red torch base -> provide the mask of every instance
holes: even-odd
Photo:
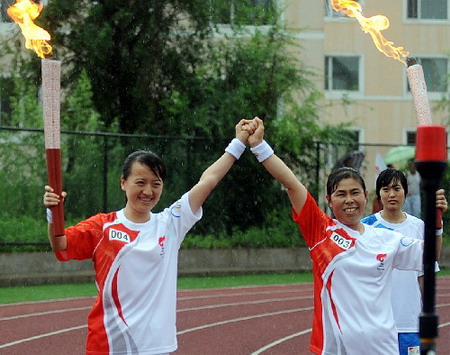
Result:
[[[55,193],[61,196],[62,192],[62,183],[61,160],[61,153],[60,149],[46,149],[46,156],[48,179],[48,184],[53,188]],[[62,203],[61,203],[56,206],[51,208],[52,212],[53,222],[52,226],[53,230],[53,234],[56,236],[61,236],[65,234],[64,229],[64,207]]]

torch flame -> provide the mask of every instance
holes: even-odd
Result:
[[[379,51],[387,56],[400,61],[401,62],[406,65],[406,57],[410,54],[402,47],[394,47],[392,42],[387,40],[381,33],[381,32],[389,27],[390,23],[388,18],[383,15],[377,15],[367,18],[362,15],[362,8],[360,4],[353,0],[331,0],[331,5],[334,10],[352,18],[356,18],[361,26],[361,28],[365,33],[369,33],[372,37],[374,43]]]
[[[37,4],[29,0],[16,0],[16,3],[8,8],[7,11],[8,15],[19,25],[26,40],[25,45],[26,48],[35,51],[38,57],[45,59],[45,55],[51,54],[52,50],[51,44],[47,43],[51,38],[50,34],[45,30],[34,24],[33,20],[34,20],[39,16],[43,6],[42,4]]]

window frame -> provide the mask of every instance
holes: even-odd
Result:
[[[446,0],[447,2],[447,15],[445,19],[422,18],[421,15],[421,0],[404,0],[403,4],[404,12],[403,10],[405,24],[406,23],[419,23],[417,22],[423,23],[444,24],[448,24],[450,21],[450,0]],[[409,9],[410,1],[416,1],[417,11],[416,17],[409,17],[408,12],[409,14]]]
[[[403,131],[404,131],[403,136],[403,141],[404,145],[413,146],[415,146],[416,142],[416,132],[417,132],[415,128],[404,128]],[[410,138],[413,134],[414,138],[414,142],[412,143],[409,142]]]
[[[342,97],[342,95],[347,95],[351,97],[361,97],[363,93],[364,89],[364,80],[363,82],[364,74],[364,57],[362,54],[354,53],[325,53],[324,58],[324,82],[324,91],[328,97]],[[350,57],[358,59],[358,90],[336,90],[332,89],[333,85],[333,78],[328,78],[326,74],[333,70],[328,66],[330,65],[327,59],[338,57]],[[328,83],[328,90],[327,87],[327,81]]]

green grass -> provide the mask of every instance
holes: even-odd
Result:
[[[312,275],[309,273],[288,273],[284,274],[264,274],[208,277],[178,277],[178,288],[181,290],[191,289],[214,288],[242,286],[278,284],[312,282]],[[84,283],[82,284],[62,284],[48,285],[0,287],[0,304],[31,301],[60,298],[81,297],[95,296],[97,291],[94,283]]]
[[[178,288],[182,290],[185,289],[219,288],[226,287],[260,285],[283,284],[312,282],[312,273],[287,273],[285,274],[265,274],[245,275],[225,276],[203,277],[179,277],[178,282]]]
[[[312,282],[312,273],[287,273],[283,274],[266,274],[244,275],[204,277],[178,277],[178,286],[179,290],[229,287],[260,285],[299,283]],[[51,285],[29,286],[0,287],[0,304],[62,298],[95,296],[97,293],[94,283],[86,283],[82,284],[61,284]],[[450,269],[440,271],[438,277],[450,275]]]
[[[82,284],[61,284],[49,285],[27,286],[20,286],[0,287],[0,304],[20,302],[62,298],[94,296],[97,293],[95,283],[84,283]]]

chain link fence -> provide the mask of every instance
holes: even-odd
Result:
[[[197,182],[203,170],[221,155],[228,141],[194,137],[159,136],[77,132],[61,132],[61,147],[63,167],[63,186],[68,195],[65,205],[66,221],[78,221],[99,212],[107,212],[122,208],[126,200],[120,186],[121,166],[126,156],[133,151],[140,149],[150,150],[159,155],[165,163],[168,173],[162,198],[156,209],[165,207],[177,199]],[[209,198],[205,207],[205,215],[195,231],[199,233],[214,233],[218,230],[231,233],[236,226],[243,228],[250,223],[262,223],[267,216],[290,205],[284,193],[279,193],[279,187],[257,163],[248,150]],[[43,130],[0,127],[0,221],[18,215],[38,219],[45,218],[42,203],[43,188],[47,181]],[[364,175],[370,194],[366,214],[371,213],[377,168],[377,161],[398,144],[352,144],[340,145],[317,142],[307,154],[312,157],[309,167],[291,166],[310,190],[322,208],[326,209],[325,192],[326,178],[333,168],[346,165],[358,168]],[[394,163],[395,168],[407,169],[408,156]],[[448,190],[448,179],[443,179],[443,187]]]

